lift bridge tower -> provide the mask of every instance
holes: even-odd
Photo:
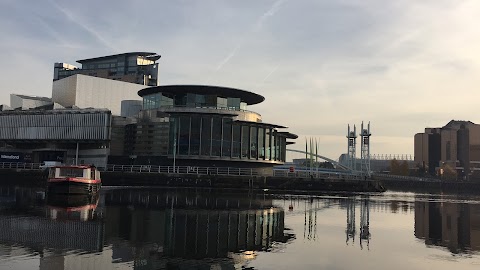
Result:
[[[354,171],[356,170],[356,137],[357,139],[356,131],[356,127],[354,124],[353,130],[350,130],[350,125],[348,125],[347,137],[348,141],[348,148],[347,167]]]
[[[370,128],[370,121],[368,124],[367,128],[364,128],[364,124],[362,120],[360,136],[361,136],[361,160],[360,164],[361,168],[360,169],[363,175],[369,177],[371,176],[370,157],[370,135],[371,137]]]

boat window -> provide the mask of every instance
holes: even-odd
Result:
[[[90,179],[96,179],[95,174],[95,169],[94,171],[92,168],[91,173]]]
[[[55,169],[52,169],[52,167],[49,171],[49,178],[54,178],[55,176]]]
[[[83,177],[83,169],[71,168],[60,168],[60,176],[75,177]]]

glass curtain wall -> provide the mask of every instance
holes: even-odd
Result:
[[[209,108],[229,110],[246,110],[246,103],[242,102],[240,98],[228,98],[220,97],[216,95],[204,95],[188,93],[186,94],[177,94],[171,97],[165,95],[161,93],[154,93],[156,94],[147,95],[143,97],[143,109],[152,109],[164,107],[171,107],[173,106],[178,107],[201,108]]]
[[[255,126],[254,124],[246,125],[232,122],[232,118],[223,118],[219,116],[205,115],[203,116],[195,115],[170,116],[169,154],[173,154],[173,145],[176,145],[177,155],[206,156],[210,156],[230,158],[238,158],[248,160],[264,160],[285,161],[286,143],[286,138],[279,135],[275,129]]]

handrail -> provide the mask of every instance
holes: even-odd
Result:
[[[361,180],[363,176],[358,174],[342,171],[336,172],[326,171],[328,172],[316,171],[311,172],[307,171],[300,171],[290,172],[289,169],[280,169],[274,168],[273,170],[265,172],[251,168],[225,167],[212,167],[190,166],[175,166],[141,165],[125,165],[107,164],[106,168],[98,167],[97,168],[102,171],[113,172],[126,172],[153,173],[176,174],[212,175],[233,176],[263,176],[286,177],[292,177],[318,179],[358,180]],[[34,170],[45,170],[41,163],[23,163],[5,162],[0,164],[0,169]]]

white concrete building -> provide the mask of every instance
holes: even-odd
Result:
[[[21,108],[22,110],[26,110],[38,107],[52,104],[52,100],[51,99],[46,97],[30,96],[23,95],[17,94],[10,94],[10,107],[13,109],[17,109]]]
[[[113,115],[121,115],[121,105],[123,100],[143,100],[137,93],[140,90],[145,88],[145,85],[130,83],[121,81],[77,74],[53,82],[52,91],[52,101],[66,107],[70,107],[75,106],[79,108],[104,108],[110,110]]]

